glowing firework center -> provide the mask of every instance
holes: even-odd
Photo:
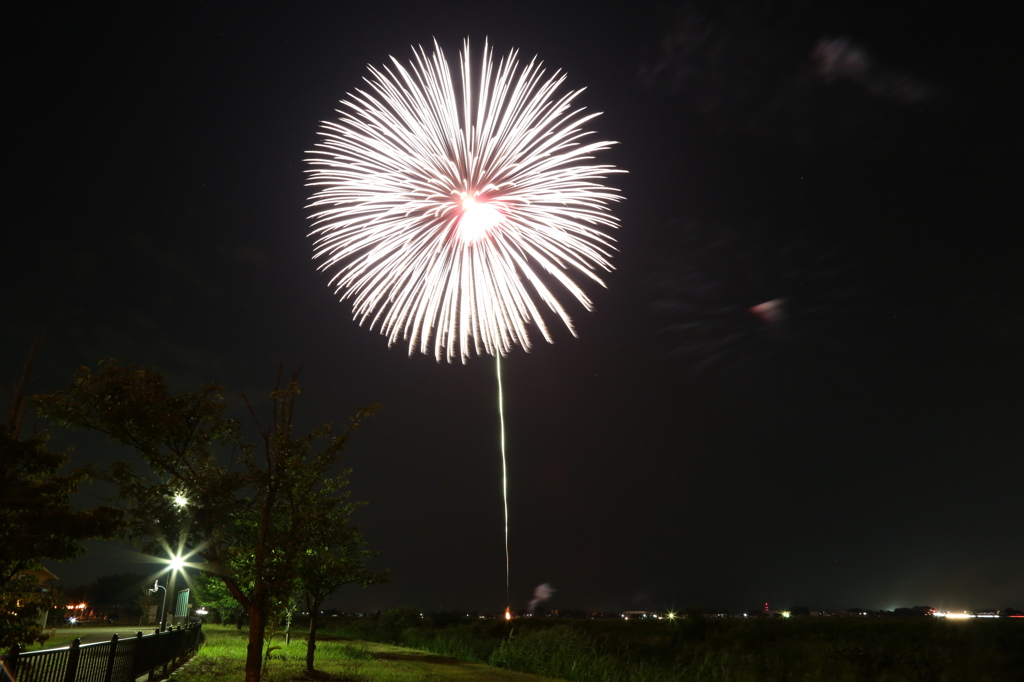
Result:
[[[494,203],[479,201],[471,197],[467,197],[461,200],[462,212],[458,226],[457,235],[461,241],[471,244],[487,237],[493,228],[501,222],[504,216]]]

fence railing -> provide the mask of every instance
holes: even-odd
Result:
[[[197,650],[201,639],[201,622],[145,636],[140,630],[135,637],[120,639],[115,633],[109,642],[82,644],[79,638],[66,648],[25,652],[15,649],[3,658],[12,678],[18,682],[132,682],[145,675],[151,680],[160,668],[165,675],[172,660],[186,658]]]

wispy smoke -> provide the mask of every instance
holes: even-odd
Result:
[[[534,598],[529,603],[528,608],[528,612],[533,613],[537,606],[541,603],[551,598],[555,592],[555,590],[549,583],[544,583],[537,586],[534,591]]]
[[[941,84],[928,84],[910,69],[919,55],[907,49],[907,65],[889,64],[885,53],[875,54],[853,36],[824,34],[824,28],[834,25],[827,7],[836,3],[815,3],[822,8],[791,9],[787,3],[758,0],[683,0],[667,27],[659,49],[639,69],[640,83],[656,91],[674,94],[680,110],[699,117],[711,129],[724,136],[738,135],[785,145],[787,155],[797,146],[815,154],[835,151],[838,146],[854,146],[858,153],[863,152],[861,134],[903,144],[927,135],[937,113],[949,110],[933,106],[922,117],[922,110],[900,105],[919,104],[941,93]]]
[[[930,94],[929,88],[908,74],[888,69],[876,67],[867,51],[863,48],[844,38],[819,39],[811,54],[816,73],[827,83],[842,78],[847,78],[859,84],[872,95],[894,99],[908,103],[916,102],[927,98]]]

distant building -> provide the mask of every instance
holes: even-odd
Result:
[[[49,592],[53,586],[59,579],[56,575],[40,564],[39,566],[22,572],[19,576],[27,576],[33,578],[35,584],[32,587],[30,592],[22,593],[25,599],[30,598],[36,594],[45,593]],[[41,608],[37,623],[40,628],[45,628],[50,608]],[[22,606],[22,600],[20,597],[17,602],[18,606]]]
[[[659,619],[659,614],[647,611],[625,611],[621,613],[621,617],[626,620]]]

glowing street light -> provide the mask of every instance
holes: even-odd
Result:
[[[182,571],[185,566],[185,558],[179,555],[176,555],[171,557],[168,561],[168,568],[174,573]]]
[[[188,502],[188,498],[182,494],[178,492],[175,496],[173,501],[176,506],[183,508],[187,506]]]
[[[167,571],[166,587],[159,584],[159,577],[157,577],[152,588],[148,589],[148,593],[154,593],[158,590],[164,591],[159,621],[161,630],[166,630],[168,614],[166,608],[167,593],[173,590],[174,580],[176,574],[183,571],[187,564],[187,558],[179,552],[174,552],[168,548],[166,548],[170,557],[155,559],[166,566],[157,572],[157,576]]]

